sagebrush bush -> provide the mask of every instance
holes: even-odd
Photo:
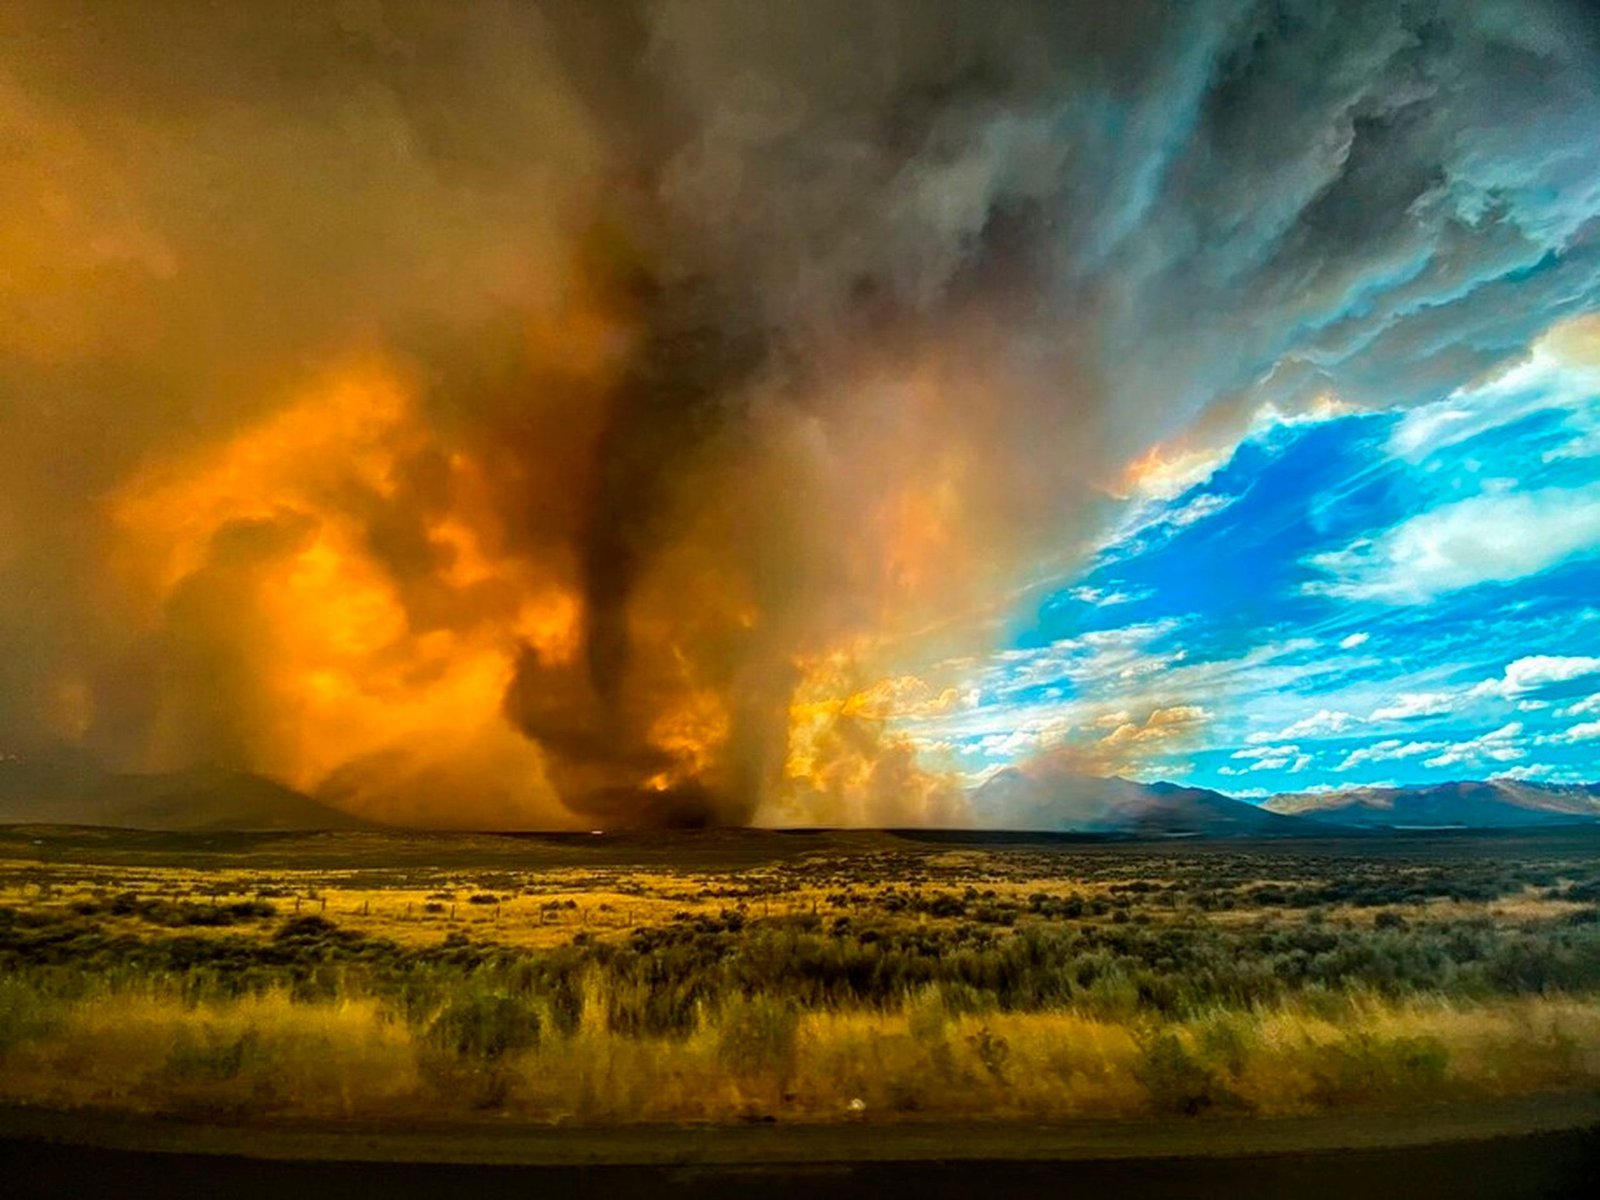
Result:
[[[1148,1091],[1152,1110],[1159,1114],[1194,1116],[1219,1106],[1234,1105],[1238,1100],[1215,1067],[1190,1050],[1178,1033],[1162,1030],[1143,1044],[1141,1058],[1135,1069],[1136,1077]]]
[[[43,994],[26,980],[0,975],[0,1058],[13,1047],[49,1034],[59,1023],[60,1003]]]
[[[177,1079],[191,1079],[207,1081],[224,1081],[236,1078],[247,1065],[260,1057],[259,1031],[251,1028],[234,1037],[204,1028],[198,1037],[185,1034],[180,1036],[166,1062],[166,1073]]]
[[[794,1067],[800,1013],[797,1005],[791,1000],[758,995],[751,997],[734,997],[722,1006],[717,1016],[717,1052],[719,1061],[728,1071],[741,1075],[772,1075],[782,1080]]]
[[[525,1001],[503,994],[470,992],[452,1000],[427,1028],[427,1040],[436,1047],[466,1059],[496,1062],[512,1052],[528,1049],[538,1045],[541,1029],[539,1017]]]
[[[1365,1032],[1355,1032],[1316,1049],[1311,1062],[1313,1100],[1328,1107],[1357,1103],[1407,1098],[1436,1090],[1445,1079],[1450,1057],[1447,1047],[1436,1037],[1422,1036],[1379,1037]]]

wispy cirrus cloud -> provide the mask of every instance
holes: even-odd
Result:
[[[1445,714],[1453,711],[1461,699],[1458,695],[1444,692],[1422,692],[1418,693],[1402,693],[1392,702],[1373,710],[1368,719],[1373,722],[1405,720]]]

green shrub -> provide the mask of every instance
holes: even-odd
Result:
[[[1149,1093],[1152,1110],[1160,1114],[1194,1116],[1214,1107],[1237,1103],[1237,1097],[1230,1092],[1215,1069],[1192,1054],[1179,1037],[1171,1032],[1163,1032],[1145,1042],[1135,1072],[1136,1077]]]
[[[467,1059],[495,1062],[512,1052],[537,1046],[541,1031],[538,1015],[524,1002],[512,996],[488,993],[472,993],[455,999],[434,1019],[427,1032],[427,1040],[437,1048]]]
[[[937,987],[927,987],[907,999],[903,1006],[909,1033],[917,1042],[930,1045],[944,1042],[951,1015],[949,1008]]]
[[[718,1017],[718,1056],[723,1066],[731,1072],[742,1075],[786,1077],[793,1070],[799,1020],[799,1006],[793,1001],[764,995],[737,997],[724,1004]]]
[[[578,1030],[581,1024],[585,1003],[583,976],[576,970],[570,968],[555,975],[549,986],[548,999],[549,1012],[553,1025],[560,1034],[570,1036]]]
[[[201,1040],[185,1037],[178,1042],[167,1059],[166,1072],[175,1078],[219,1082],[236,1078],[246,1065],[259,1058],[259,1036],[253,1027],[235,1038],[219,1037],[214,1030],[206,1029]]]
[[[1229,1076],[1238,1077],[1244,1070],[1250,1053],[1252,1022],[1246,1014],[1238,1012],[1225,1012],[1212,1015],[1197,1031],[1197,1049],[1205,1060],[1216,1065]]]
[[[1415,1036],[1384,1039],[1363,1033],[1350,1035],[1318,1049],[1312,1067],[1314,1080],[1313,1097],[1323,1104],[1333,1106],[1406,1098],[1435,1088],[1442,1083],[1448,1070],[1449,1050],[1435,1037]]]
[[[58,1023],[57,1006],[28,983],[18,979],[0,976],[0,1057],[22,1043],[37,1039],[50,1033]]]
[[[967,1043],[987,1071],[998,1083],[1007,1084],[1006,1067],[1010,1058],[1010,1046],[1004,1037],[997,1035],[986,1024],[967,1037]]]

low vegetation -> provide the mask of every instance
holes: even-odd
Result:
[[[1321,852],[1267,847],[961,848],[870,844],[713,870],[572,863],[473,869],[316,868],[55,863],[17,858],[0,863],[0,1097],[12,1101],[240,1118],[455,1119],[500,1112],[530,1121],[805,1120],[1307,1113],[1578,1088],[1600,1084],[1600,845],[1558,839],[1519,848],[1511,867],[1482,840]]]

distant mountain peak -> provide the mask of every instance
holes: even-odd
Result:
[[[1069,832],[1091,832],[1153,836],[1270,836],[1318,832],[1316,823],[1268,811],[1218,792],[1165,781],[1149,784],[1118,777],[1096,777],[1055,770],[1010,767],[999,771],[969,794],[975,822],[988,827]]]
[[[1464,780],[1396,787],[1359,786],[1329,791],[1284,794],[1272,797],[1262,807],[1280,814],[1313,818],[1330,824],[1367,828],[1436,827],[1500,828],[1582,823],[1600,820],[1600,784],[1548,784],[1500,778],[1485,780]]]

